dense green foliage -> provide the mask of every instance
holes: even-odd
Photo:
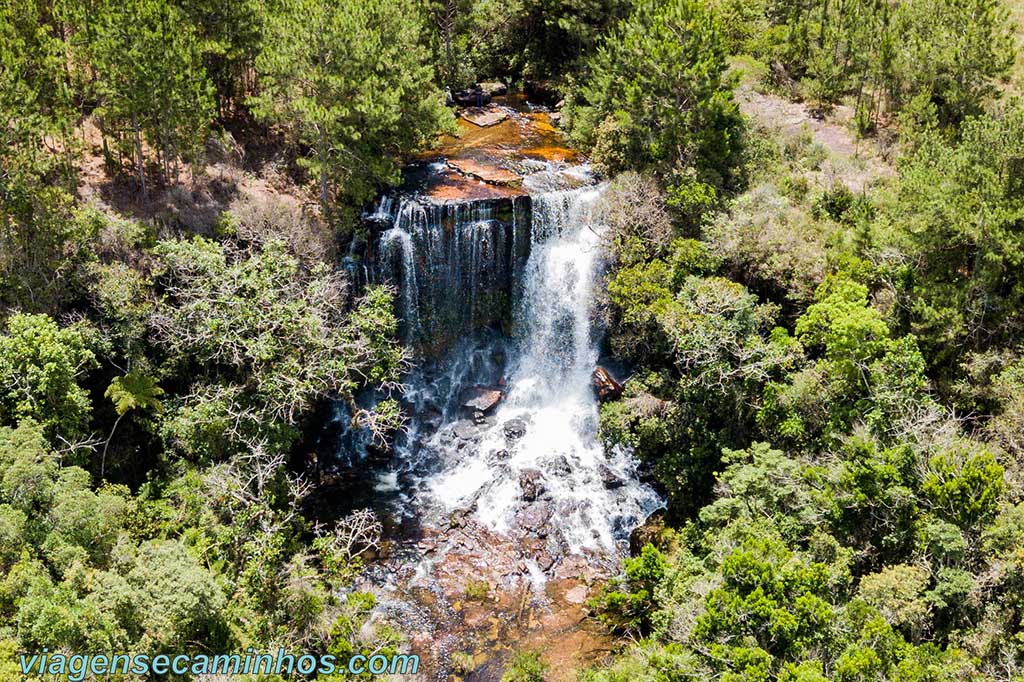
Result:
[[[325,147],[305,149],[308,126],[330,120],[331,153],[364,154],[357,173],[327,173],[339,206],[395,179],[396,164],[449,120],[420,41],[420,25],[388,3],[333,8],[339,35],[345,37],[308,106],[329,108],[326,118],[303,118],[304,109],[278,107],[290,95],[273,79],[304,80],[303,52],[319,26],[301,22],[283,5],[142,1],[122,2],[0,2],[0,371],[0,641],[4,650],[3,679],[16,679],[6,666],[12,651],[114,652],[233,651],[272,645],[349,657],[362,651],[391,650],[400,640],[387,626],[366,624],[373,597],[350,592],[364,550],[379,542],[380,524],[366,512],[314,527],[298,511],[312,487],[289,461],[304,424],[329,398],[349,401],[355,418],[382,440],[401,422],[395,401],[383,400],[374,411],[355,406],[355,393],[366,388],[390,391],[406,366],[388,288],[354,292],[331,260],[335,230],[315,212],[246,200],[219,208],[203,228],[189,219],[169,222],[152,207],[188,197],[211,155],[230,136],[216,126],[246,120],[255,77],[261,83],[259,112],[296,136],[285,141],[284,153],[316,166]],[[99,190],[129,218],[79,188],[97,189],[95,173],[108,174],[110,192]],[[382,44],[388,45],[390,70],[378,70]],[[337,107],[358,103],[342,121]]]
[[[772,65],[770,79],[775,86],[827,108],[847,96],[852,96],[859,131],[871,131],[881,120],[927,99],[935,103],[942,122],[955,123],[981,110],[985,98],[998,93],[996,81],[1007,76],[1014,61],[1014,41],[1005,6],[1000,0],[900,0],[896,2],[813,0],[718,0],[733,52],[753,54]]]
[[[371,199],[380,181],[398,182],[398,167],[394,153],[423,146],[452,118],[432,81],[432,68],[426,63],[412,4],[406,0],[355,0],[345,3],[322,0],[295,0],[282,3],[280,10],[270,18],[266,31],[266,47],[256,60],[256,68],[262,75],[261,90],[254,100],[256,115],[292,127],[296,138],[314,151],[307,163],[319,181],[321,202],[326,211],[330,186],[339,186],[360,202]]]
[[[714,203],[717,192],[735,185],[740,129],[739,117],[725,75],[725,52],[717,17],[706,3],[696,0],[638,2],[630,16],[608,35],[588,65],[588,74],[578,92],[574,93],[575,104],[570,110],[571,133],[584,147],[592,149],[594,161],[611,174],[627,169],[652,170],[663,176],[670,185],[670,201],[683,213],[697,215]]]
[[[895,172],[872,186],[860,184],[862,170],[796,133],[767,129],[752,131],[737,175],[749,184],[698,223],[675,198],[677,171],[634,149],[609,167],[632,170],[614,180],[604,209],[615,260],[607,285],[612,350],[636,366],[621,399],[602,406],[602,434],[609,442],[629,444],[648,465],[670,501],[662,527],[591,605],[612,630],[638,639],[610,667],[587,672],[588,680],[1019,680],[1024,669],[1019,600],[1021,470],[1020,277],[1020,102],[998,103],[997,81],[1014,60],[1004,9],[996,3],[728,2],[717,3],[724,49],[772,61],[758,85],[852,108],[854,132],[868,133],[890,114],[901,112]],[[612,122],[630,121],[634,92],[653,97],[656,85],[631,91],[628,79],[607,90]],[[615,135],[581,119],[594,133],[595,157],[602,161]],[[629,61],[602,56],[593,73],[630,74]],[[658,119],[659,126],[628,137],[642,145],[679,119]]]
[[[403,418],[393,392],[406,366],[390,289],[355,290],[336,264],[361,204],[398,179],[401,165],[454,120],[442,93],[492,79],[535,89],[549,106],[561,99],[562,126],[610,183],[600,210],[612,259],[601,309],[611,352],[631,367],[623,395],[602,405],[600,435],[610,445],[629,445],[669,504],[662,520],[643,530],[650,540],[589,605],[622,645],[610,662],[583,673],[592,682],[648,680],[767,681],[1024,680],[1024,269],[1024,107],[1003,84],[1018,57],[1002,0],[302,0],[215,2],[208,0],[0,0],[0,678],[16,679],[8,660],[15,651],[231,651],[275,645],[346,657],[404,647],[402,635],[372,618],[373,596],[352,591],[365,549],[376,549],[382,529],[371,513],[358,512],[324,528],[299,512],[313,485],[298,474],[316,471],[299,448],[301,433],[326,400],[340,399],[383,448]],[[552,674],[539,652],[509,658],[505,680],[542,680]],[[370,411],[355,399],[365,388],[385,397]],[[791,125],[803,110],[838,117]],[[465,596],[482,602],[491,585],[477,582]]]

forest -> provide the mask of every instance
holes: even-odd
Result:
[[[628,452],[661,508],[633,531],[609,576],[586,581],[584,626],[601,633],[602,652],[563,668],[542,635],[497,654],[480,647],[428,664],[432,679],[516,682],[895,682],[1024,681],[1024,28],[1019,0],[0,0],[0,680],[55,680],[23,674],[16,657],[22,652],[208,654],[284,648],[338,658],[418,651],[411,620],[382,616],[371,573],[390,545],[388,522],[365,508],[341,508],[324,481],[316,434],[333,413],[362,435],[376,460],[399,457],[391,443],[410,430],[409,378],[425,357],[406,337],[408,283],[357,275],[381,236],[365,218],[444,137],[460,136],[460,96],[484,98],[478,84],[499,82],[537,103],[603,188],[597,203],[605,259],[589,315],[604,332],[599,353],[618,362],[621,393],[601,402],[595,438],[607,452]],[[472,579],[458,588],[482,610],[502,589]],[[341,673],[240,676],[231,679],[273,681],[370,677]],[[124,674],[93,679],[198,679]]]

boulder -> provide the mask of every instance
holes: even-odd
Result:
[[[598,473],[605,488],[610,489],[616,489],[622,487],[625,482],[609,467],[603,463],[598,465]]]
[[[610,400],[619,398],[622,394],[623,386],[613,378],[609,372],[604,368],[598,365],[593,372],[591,379],[592,386],[597,396],[600,401]]]
[[[492,82],[481,82],[476,86],[485,94],[492,97],[506,95],[508,90],[506,84],[496,81]]]
[[[665,514],[664,510],[658,510],[653,513],[639,526],[632,531],[629,538],[630,552],[631,556],[638,556],[642,550],[643,546],[650,543],[657,544],[660,537],[665,529]]]
[[[555,457],[546,459],[543,463],[544,468],[551,473],[558,476],[569,476],[572,472],[572,468],[568,460],[565,455],[559,455]]]
[[[471,88],[453,93],[452,98],[457,105],[464,106],[482,106],[490,103],[491,99],[490,95],[476,88]]]
[[[534,558],[539,568],[545,573],[551,570],[555,562],[555,559],[552,555],[545,551],[541,551],[540,553],[536,554]]]
[[[588,591],[586,585],[577,585],[565,592],[565,599],[568,603],[575,604],[584,604],[587,599],[587,595]]]
[[[501,401],[503,394],[501,390],[483,387],[474,387],[463,393],[462,400],[462,407],[472,412],[478,412],[485,413],[491,410]]]
[[[546,501],[541,501],[530,505],[518,514],[518,523],[519,527],[528,532],[533,533],[541,537],[545,537],[548,531],[547,524],[551,517],[553,512],[552,505]]]
[[[421,423],[428,429],[432,431],[436,431],[442,423],[443,419],[442,411],[433,406],[431,406],[424,409],[419,415]]]
[[[504,423],[503,428],[505,436],[508,440],[517,440],[523,437],[526,432],[526,425],[525,421],[519,418],[514,418]]]
[[[454,434],[459,438],[465,440],[473,440],[479,437],[480,433],[480,430],[477,425],[472,422],[467,420],[463,420],[456,423],[453,428]]]
[[[473,511],[471,508],[459,508],[451,513],[448,519],[448,526],[452,529],[464,528],[469,521]]]
[[[462,118],[480,127],[491,127],[507,119],[511,116],[507,110],[494,105],[483,107],[472,107],[459,112]]]
[[[522,492],[522,499],[526,501],[534,501],[544,491],[543,478],[542,472],[537,469],[523,469],[519,475],[519,482]]]
[[[507,169],[498,166],[488,165],[469,159],[452,159],[447,162],[448,166],[461,174],[484,182],[492,185],[505,186],[516,186],[521,184],[523,177]]]

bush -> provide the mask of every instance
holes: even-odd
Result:
[[[546,682],[549,665],[542,660],[538,652],[520,652],[515,654],[510,662],[506,667],[501,682]]]

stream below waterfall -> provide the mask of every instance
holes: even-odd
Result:
[[[345,433],[337,456],[359,474],[349,488],[351,508],[370,505],[387,521],[389,547],[369,568],[366,587],[377,593],[381,612],[408,627],[415,648],[431,661],[429,678],[448,679],[453,651],[475,654],[481,665],[473,679],[500,679],[500,667],[489,666],[495,652],[534,638],[541,647],[572,640],[582,656],[606,636],[588,626],[583,604],[602,579],[617,572],[631,532],[664,503],[638,476],[636,463],[626,449],[606,448],[598,438],[599,404],[590,379],[600,360],[602,326],[596,322],[595,304],[606,262],[598,207],[605,186],[592,179],[587,166],[536,161],[518,165],[524,181],[507,195],[443,201],[420,192],[384,197],[369,218],[375,236],[368,248],[366,280],[394,285],[403,338],[417,356],[416,368],[404,381],[402,403],[410,422],[385,459],[368,454],[365,435]],[[486,597],[469,595],[485,584]],[[338,423],[350,418],[339,406]]]

